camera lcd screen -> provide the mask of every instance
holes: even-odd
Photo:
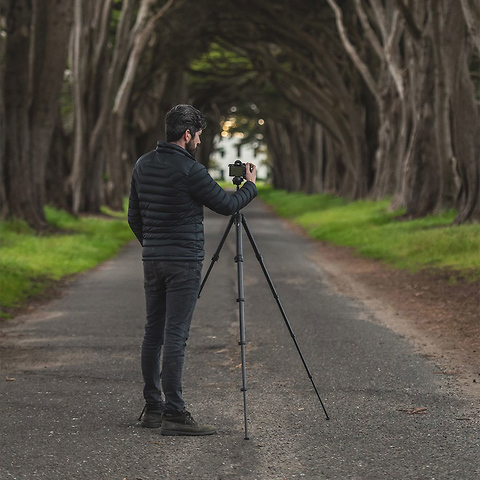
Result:
[[[229,175],[232,176],[243,176],[245,173],[245,167],[242,165],[229,165]]]

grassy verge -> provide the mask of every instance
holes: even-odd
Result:
[[[45,210],[48,222],[58,231],[53,235],[37,235],[24,222],[0,222],[0,317],[8,317],[11,310],[22,306],[30,298],[40,294],[57,281],[69,275],[87,270],[116,254],[125,243],[133,238],[124,214],[120,215],[116,214],[105,218],[92,217],[76,218],[64,212],[47,207]]]
[[[289,193],[262,186],[259,190],[260,197],[274,208],[278,214],[291,220],[305,229],[312,238],[343,246],[352,247],[356,253],[366,257],[380,260],[395,267],[415,271],[429,268],[446,269],[473,280],[480,280],[480,225],[472,224],[457,226],[451,225],[455,215],[453,211],[414,220],[399,220],[404,211],[388,211],[389,201],[362,201],[348,202],[344,199],[328,195],[308,195],[301,193]]]

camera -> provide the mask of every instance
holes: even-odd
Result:
[[[246,174],[246,164],[241,162],[240,160],[235,160],[234,164],[230,164],[228,165],[229,169],[229,176],[234,177],[241,177],[245,178]]]

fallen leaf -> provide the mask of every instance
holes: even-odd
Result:
[[[412,410],[410,414],[426,414],[427,412],[427,408],[425,407],[420,407]]]
[[[16,381],[16,378],[12,378],[7,376],[5,377],[5,381]]]
[[[412,407],[414,408],[406,409],[398,409],[398,411],[405,412],[409,414],[409,415],[420,414],[426,414],[427,412],[427,408],[425,407]]]

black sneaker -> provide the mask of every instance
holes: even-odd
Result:
[[[155,406],[150,407],[149,405],[146,405],[139,419],[142,419],[141,426],[147,428],[160,428],[162,425],[162,418],[164,413],[164,409],[160,409]]]
[[[180,412],[170,412],[166,411],[163,416],[163,421],[161,431],[161,435],[175,435],[192,436],[211,435],[217,433],[214,427],[206,425],[200,425],[196,422],[188,411],[185,410]]]

